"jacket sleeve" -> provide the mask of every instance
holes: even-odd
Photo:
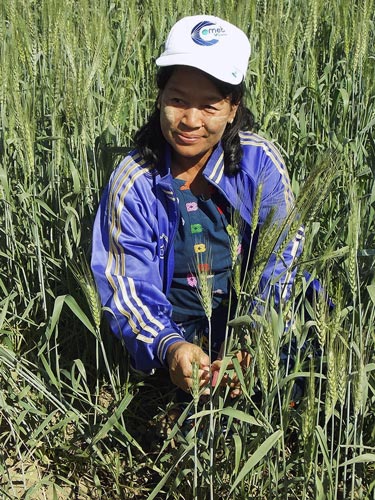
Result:
[[[159,261],[159,236],[155,208],[151,203],[145,203],[146,192],[149,188],[147,182],[142,182],[142,170],[118,168],[112,176],[108,186],[103,194],[94,224],[91,265],[103,306],[111,328],[116,336],[123,339],[132,361],[134,368],[147,372],[164,365],[167,347],[177,341],[182,340],[182,336],[178,328],[171,319],[172,308],[164,293]]]
[[[295,201],[291,188],[288,173],[279,152],[271,142],[265,142],[262,148],[262,159],[257,182],[258,186],[261,186],[261,197],[259,213],[259,237],[254,258],[255,262],[257,252],[269,255],[268,261],[264,262],[258,290],[258,297],[263,301],[273,295],[276,305],[289,298],[296,272],[296,261],[302,251],[304,236],[303,226],[298,227],[298,213],[290,217],[294,208]],[[261,228],[266,229],[263,233]]]

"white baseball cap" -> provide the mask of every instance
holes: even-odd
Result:
[[[157,66],[187,65],[199,69],[220,80],[235,85],[241,83],[245,76],[251,51],[249,40],[243,31],[226,21],[214,16],[204,15],[183,17],[172,27],[165,44],[165,50],[156,61]]]

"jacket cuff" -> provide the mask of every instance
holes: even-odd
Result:
[[[166,356],[168,347],[177,342],[185,341],[184,337],[182,337],[180,333],[175,332],[171,332],[163,336],[159,342],[158,345],[157,349],[156,354],[161,364],[165,367],[167,367]]]

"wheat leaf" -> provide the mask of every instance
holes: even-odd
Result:
[[[231,488],[229,494],[233,493],[234,489],[257,464],[266,456],[269,451],[283,435],[283,431],[280,429],[276,431],[263,442],[255,452],[247,461],[238,475]]]

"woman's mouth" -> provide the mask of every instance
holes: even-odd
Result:
[[[176,142],[183,144],[189,145],[190,144],[194,144],[200,140],[201,140],[202,137],[198,135],[193,135],[181,133],[179,133],[178,132],[174,134]]]

